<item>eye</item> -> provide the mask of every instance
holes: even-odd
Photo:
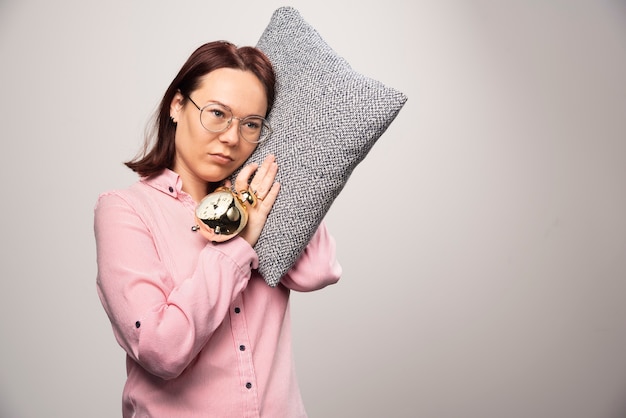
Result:
[[[215,120],[219,120],[230,119],[231,115],[230,111],[226,108],[216,103],[211,103],[205,107],[203,113],[206,113],[208,117]]]
[[[209,108],[208,110],[207,108],[207,112],[211,117],[218,118],[224,118],[225,116],[224,110],[223,112],[222,110],[215,108]]]
[[[243,128],[249,131],[256,131],[260,130],[262,126],[262,122],[260,119],[256,118],[245,118],[242,124]]]

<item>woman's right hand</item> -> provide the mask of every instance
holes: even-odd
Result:
[[[253,207],[249,202],[245,202],[248,215],[248,221],[246,226],[239,235],[247,241],[253,248],[259,238],[268,216],[279,193],[280,185],[275,179],[277,174],[278,168],[274,155],[268,155],[259,168],[258,164],[251,164],[244,167],[237,176],[235,183],[235,191],[240,193],[249,189],[256,195],[257,201]]]

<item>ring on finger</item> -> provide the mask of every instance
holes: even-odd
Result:
[[[261,194],[262,193],[259,193],[257,189],[252,189],[253,194],[256,196],[257,200],[261,201],[265,198],[264,193],[262,197]]]

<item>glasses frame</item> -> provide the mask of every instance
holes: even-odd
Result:
[[[247,116],[243,118],[236,117],[228,106],[218,102],[208,102],[205,106],[201,107],[193,101],[193,99],[188,95],[184,95],[200,112],[199,117],[201,126],[210,133],[219,133],[227,131],[230,127],[233,119],[239,120],[238,129],[238,133],[241,138],[247,142],[253,144],[258,144],[265,141],[272,133],[272,129],[268,121],[264,118],[260,116]],[[226,127],[220,130],[212,130],[207,128],[202,122],[202,112],[211,105],[218,105],[226,109],[230,112],[231,116],[227,123]],[[242,122],[252,117],[261,119],[263,124],[267,131],[267,135],[256,141],[251,141],[244,136],[241,130]]]

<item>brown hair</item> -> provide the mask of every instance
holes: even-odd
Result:
[[[275,99],[275,74],[270,61],[259,49],[247,46],[238,47],[227,41],[216,41],[204,44],[195,50],[187,60],[166,91],[160,104],[154,115],[150,133],[146,135],[144,146],[142,152],[132,160],[125,162],[125,165],[143,177],[148,177],[158,174],[164,169],[173,167],[175,155],[175,137],[176,125],[170,118],[170,105],[177,92],[181,92],[185,100],[192,92],[198,88],[202,77],[214,70],[221,68],[233,68],[253,72],[265,87],[267,99],[267,113],[269,113]]]

